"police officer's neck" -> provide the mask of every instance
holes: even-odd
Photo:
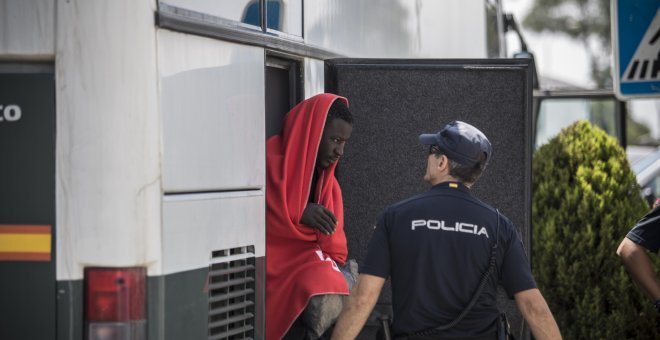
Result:
[[[466,186],[466,187],[470,188],[472,183],[464,183],[460,181],[452,176],[448,174],[441,174],[437,177],[428,182],[433,186],[443,183],[450,182],[455,183],[459,183]]]

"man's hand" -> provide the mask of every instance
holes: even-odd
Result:
[[[327,235],[333,234],[336,228],[337,219],[331,211],[324,207],[320,205],[312,203],[308,203],[304,211],[300,222],[310,227],[315,228]]]

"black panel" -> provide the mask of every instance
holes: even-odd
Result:
[[[148,339],[154,340],[165,339],[207,339],[208,297],[205,290],[208,267],[195,270],[188,271],[162,276],[148,277],[147,296],[148,309],[147,324]],[[58,320],[57,325],[57,339],[64,340],[82,340],[84,327],[83,320],[83,288],[82,279],[73,281],[57,281],[57,288],[58,292],[57,299]],[[265,326],[265,257],[256,257],[256,274],[255,339],[263,339]],[[52,339],[51,335],[42,339]]]
[[[83,280],[74,280],[70,281],[57,281],[57,340],[82,340],[84,327],[83,318]]]
[[[265,90],[266,98],[266,105],[265,109],[266,117],[266,139],[281,132],[284,117],[290,110],[302,100],[303,88],[301,73],[300,61],[286,59],[273,52],[269,52],[267,57],[265,78],[266,78]]]
[[[289,98],[290,94],[289,89],[289,71],[285,69],[274,67],[266,67],[266,139],[281,132],[284,115],[291,109]]]
[[[153,296],[150,292],[149,315],[149,323],[153,314],[162,312],[164,318],[161,327],[165,332],[159,338],[149,334],[149,339],[208,339],[207,321],[208,317],[208,295],[206,289],[206,281],[208,273],[208,268],[202,268],[168,275],[159,278],[165,281],[159,286],[163,299],[155,303],[155,306],[161,305],[162,311],[154,310],[151,304]],[[157,288],[159,283],[153,281],[160,279],[149,277],[149,290],[155,284]]]
[[[381,211],[387,206],[429,188],[423,180],[428,150],[417,142],[419,133],[435,133],[451,120],[462,120],[474,125],[485,133],[493,145],[493,157],[484,174],[473,187],[473,193],[482,200],[498,208],[521,230],[528,253],[530,244],[531,188],[531,77],[526,60],[401,60],[335,59],[326,62],[326,91],[347,97],[355,119],[354,130],[343,160],[339,165],[338,178],[342,186],[349,251],[349,256],[361,261],[365,254],[372,230]],[[508,310],[514,329],[520,329],[520,317],[512,301],[507,301],[500,308]],[[381,296],[379,307],[386,309],[392,298],[388,285]]]
[[[148,276],[147,281],[147,340],[158,340],[165,339],[165,311],[164,307],[165,293],[165,276]],[[205,268],[197,271],[204,272],[198,275],[206,275],[208,270]],[[200,303],[200,308],[202,308]]]
[[[256,272],[255,293],[256,297],[255,316],[255,339],[265,339],[265,301],[266,267],[266,260],[265,256],[255,258]]]
[[[0,224],[17,225],[35,224],[51,226],[51,260],[27,261],[0,261],[0,333],[3,339],[49,339],[55,337],[56,311],[55,251],[55,85],[53,72],[40,73],[0,73],[0,126],[0,210]]]

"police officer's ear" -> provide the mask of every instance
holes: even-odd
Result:
[[[440,170],[444,170],[444,169],[449,167],[449,161],[446,155],[443,154],[439,156],[437,166],[439,171]]]

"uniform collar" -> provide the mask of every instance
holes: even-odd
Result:
[[[433,190],[456,190],[468,193],[470,192],[470,189],[462,183],[453,181],[449,181],[447,182],[443,182],[435,185],[430,189]]]

